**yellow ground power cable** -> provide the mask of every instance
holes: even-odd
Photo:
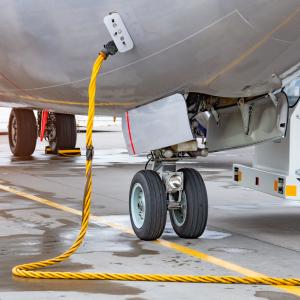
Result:
[[[26,278],[43,279],[65,279],[88,280],[104,280],[127,281],[173,282],[200,283],[231,284],[272,285],[291,286],[300,286],[300,278],[290,278],[260,277],[214,276],[180,275],[156,274],[113,273],[66,272],[62,271],[39,271],[38,269],[49,267],[64,261],[77,251],[82,243],[87,232],[90,213],[92,186],[92,169],[93,147],[92,138],[94,117],[95,113],[96,79],[102,65],[103,61],[107,58],[107,54],[113,54],[102,51],[97,58],[95,62],[92,70],[88,93],[89,97],[88,123],[86,133],[86,144],[87,148],[86,167],[86,180],[83,203],[82,214],[82,218],[80,231],[73,245],[65,252],[53,258],[41,261],[23,264],[15,266],[12,270],[13,275]]]

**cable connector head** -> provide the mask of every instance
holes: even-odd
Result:
[[[106,58],[111,55],[111,56],[115,55],[118,51],[118,49],[114,41],[112,41],[108,42],[105,46],[104,44],[104,48],[101,52],[105,54]]]
[[[86,149],[86,160],[88,161],[92,161],[94,156],[94,147],[92,146],[87,146]]]

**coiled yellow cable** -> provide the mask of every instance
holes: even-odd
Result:
[[[12,273],[16,276],[31,278],[70,278],[69,275],[64,274],[64,272],[48,272],[32,271],[37,269],[50,266],[61,262],[67,259],[78,249],[83,241],[88,228],[88,224],[90,212],[90,207],[92,187],[92,160],[87,157],[86,164],[86,180],[84,197],[83,204],[83,209],[81,227],[79,235],[71,247],[66,251],[60,255],[53,258],[37,262],[34,262],[20,265],[13,267]],[[96,84],[96,80],[102,64],[106,58],[105,54],[101,52],[94,63],[89,86],[89,100],[88,121],[86,133],[86,145],[88,150],[92,151],[93,147],[92,139],[94,115],[95,115],[95,106]]]
[[[20,277],[40,279],[72,279],[95,280],[141,281],[162,282],[178,282],[201,283],[236,284],[256,284],[269,285],[296,286],[300,285],[300,278],[285,278],[261,277],[247,277],[225,276],[206,276],[184,275],[151,274],[101,273],[50,271],[38,271],[38,269],[54,265],[64,261],[72,255],[79,248],[83,241],[88,228],[88,223],[90,214],[90,210],[92,187],[92,167],[93,147],[92,138],[95,109],[96,80],[102,64],[106,57],[105,53],[101,52],[94,63],[89,86],[89,100],[88,121],[86,135],[87,156],[86,165],[86,183],[83,203],[81,228],[77,238],[71,247],[62,254],[50,259],[15,266],[12,270],[13,275]]]

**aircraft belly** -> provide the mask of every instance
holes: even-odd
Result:
[[[125,1],[72,1],[72,5],[67,1],[22,1],[4,0],[0,16],[0,32],[2,41],[0,45],[0,102],[10,102],[15,106],[19,103],[38,108],[48,108],[56,111],[86,114],[87,106],[87,88],[90,69],[93,60],[102,46],[110,37],[103,24],[103,17],[111,11],[119,11],[136,45],[133,51],[115,56],[105,64],[98,86],[97,112],[104,114],[117,114],[134,107],[174,93],[194,91],[227,97],[254,96],[276,88],[280,81],[272,75],[279,75],[300,61],[300,31],[300,0],[239,1],[208,0],[198,1],[164,0],[158,5],[145,0]]]

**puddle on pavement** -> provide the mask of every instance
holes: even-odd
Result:
[[[43,198],[44,199],[50,199],[54,201],[57,200],[58,202],[62,201],[65,203],[70,200],[74,200],[75,199],[71,197],[67,197],[64,195],[60,195],[60,198],[57,193],[52,192],[40,191],[36,189],[28,187],[29,186],[17,185],[17,186],[11,182],[7,180],[0,180],[0,183],[6,186],[10,187],[15,188],[19,191],[24,192],[28,194]],[[16,195],[11,196],[15,198],[20,198],[20,196]],[[10,196],[13,194],[9,194]]]
[[[299,297],[297,296],[285,293],[269,291],[257,291],[255,294],[256,297],[269,300],[299,300]]]
[[[234,189],[247,191],[252,192],[256,191],[255,190],[245,187],[243,187],[234,183],[232,185],[231,183],[226,185],[220,186],[221,187],[227,189]]]
[[[205,231],[201,237],[199,238],[202,239],[217,240],[226,238],[231,236],[231,234],[218,231],[205,230]]]
[[[215,240],[223,239],[232,236],[230,235],[232,234],[219,231],[209,230],[207,228],[199,239]],[[170,237],[178,239],[178,238],[172,227],[171,223],[168,222],[164,231],[164,236],[168,236],[169,239]]]
[[[60,291],[83,292],[93,294],[121,295],[138,295],[144,292],[142,289],[129,286],[123,283],[108,281],[77,280],[70,281],[60,280],[40,280],[28,279],[16,278],[14,277],[10,284],[6,288],[5,290],[16,291],[41,291],[45,292],[50,291]],[[74,271],[74,265],[72,265],[72,271]]]
[[[57,239],[57,230],[50,230],[43,237],[34,235],[21,235],[11,236],[5,239],[5,243],[0,252],[0,256],[8,258],[2,264],[2,279],[0,283],[1,290],[10,291],[69,291],[115,295],[138,295],[144,292],[144,290],[128,286],[122,283],[91,281],[78,281],[48,280],[38,280],[17,278],[11,276],[11,268],[15,265],[24,263],[24,255],[28,256],[26,262],[37,261],[53,256],[53,250],[55,245],[55,253],[60,253],[65,250],[66,245]],[[58,270],[79,272],[93,269],[91,264],[75,262],[71,259],[60,265],[47,269],[50,270]],[[140,247],[139,252],[146,251]],[[67,231],[68,227],[63,229]],[[63,230],[60,227],[59,231]]]
[[[240,204],[238,205],[217,205],[211,206],[211,208],[225,210],[237,211],[250,210],[256,210],[260,208],[260,206],[256,205]]]
[[[207,249],[210,251],[219,252],[223,252],[231,254],[248,254],[250,253],[257,252],[256,250],[252,249],[241,248],[223,247],[218,247],[214,248]]]
[[[123,257],[137,257],[143,255],[156,255],[160,254],[160,252],[155,250],[145,249],[142,246],[143,242],[139,240],[133,240],[126,243],[129,244],[130,248],[128,251],[128,249],[125,251],[114,251],[113,254],[114,256]]]
[[[146,298],[136,297],[129,297],[131,298],[126,298],[126,300],[148,300]]]
[[[287,200],[283,202],[283,206],[288,207],[298,207],[299,209],[300,205],[300,201],[298,200],[299,201],[295,200]]]

